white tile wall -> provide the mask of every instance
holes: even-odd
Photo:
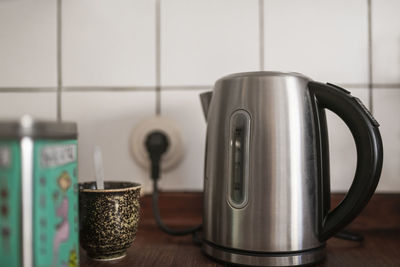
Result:
[[[373,27],[374,77],[374,81],[377,83],[400,83],[400,18],[399,14],[400,6],[400,1],[396,0],[387,0],[381,1],[376,0],[372,1],[373,9],[372,20],[373,18]]]
[[[154,96],[154,92],[115,92],[89,93],[77,92],[77,93],[64,93],[64,120],[69,121],[76,121],[78,124],[79,138],[79,181],[86,181],[94,180],[93,157],[93,145],[99,145],[103,153],[104,168],[106,180],[127,180],[142,183],[146,188],[148,180],[147,178],[148,174],[140,169],[134,162],[130,153],[130,145],[129,138],[132,130],[139,121],[154,114],[155,105]]]
[[[259,70],[258,19],[258,0],[201,0],[167,0],[162,2],[161,7],[162,32],[161,36],[162,56],[161,60],[162,72],[161,78],[164,85],[206,85],[213,84],[219,78],[230,73]]]
[[[196,90],[188,91],[167,91],[162,93],[162,114],[167,117],[174,119],[177,124],[181,127],[181,133],[183,141],[185,155],[182,162],[177,168],[165,173],[160,181],[160,187],[164,189],[171,189],[197,190],[203,188],[203,173],[204,165],[205,139],[206,123],[200,103],[199,94],[206,91]]]
[[[201,190],[203,177],[205,124],[198,97],[202,90],[188,90],[184,86],[210,85],[227,73],[259,70],[259,0],[161,0],[161,86],[180,85],[183,90],[164,90],[161,95],[161,114],[176,121],[181,127],[186,156],[177,168],[163,174],[160,185],[163,190]],[[352,84],[358,88],[368,88],[367,33],[367,1],[264,0],[265,69],[298,71],[322,82],[328,81],[339,84]],[[63,77],[65,86],[155,86],[155,0],[63,0]],[[149,175],[133,161],[129,151],[129,137],[133,127],[144,118],[155,114],[155,93],[151,91],[122,92],[110,91],[106,92],[67,92],[63,94],[63,119],[78,121],[80,146],[79,150],[80,180],[93,180],[92,152],[94,143],[100,145],[104,153],[106,177],[110,179],[129,179],[143,183],[146,191],[150,191]],[[0,87],[21,86],[31,87],[56,86],[56,49],[55,0],[9,0],[0,2]],[[373,22],[374,82],[382,83],[400,83],[400,25],[397,14],[399,2],[395,0],[377,1],[373,0]],[[380,123],[385,147],[384,167],[379,190],[400,192],[399,168],[400,156],[400,127],[395,114],[399,114],[400,88],[392,89],[376,88],[373,101],[375,116]],[[333,114],[328,113],[331,163],[331,186],[334,191],[346,191],[352,182],[356,163],[356,153],[351,134],[343,122]],[[0,118],[17,117],[27,112],[41,118],[56,119],[56,95],[52,93],[4,93],[0,89]],[[352,93],[368,104],[368,89],[352,89]]]
[[[400,160],[400,121],[399,117],[400,113],[400,90],[396,89],[389,89],[379,88],[374,93],[375,116],[381,125],[380,129],[383,141],[384,149],[384,155],[383,168],[381,177],[381,181],[378,188],[381,191],[388,191],[390,192],[399,191]]]
[[[20,0],[16,1],[0,1],[0,86],[8,86],[12,87],[17,86],[55,86],[56,82],[56,29],[55,24],[56,20],[55,5],[56,1],[52,0]]]
[[[13,119],[18,119],[22,116],[28,114],[35,118],[49,120],[56,120],[56,94],[51,92],[47,93],[0,93],[0,120]]]
[[[265,69],[270,70],[292,71],[301,72],[314,79],[322,81],[328,81],[334,83],[367,83],[367,11],[366,0],[357,0],[349,1],[343,0],[329,1],[307,0],[298,1],[284,0],[267,0],[265,4]]]
[[[155,25],[155,19],[154,2],[146,0],[84,0],[70,0],[64,1],[64,24],[63,41],[64,81],[64,85],[114,85],[118,86],[141,85],[154,85],[155,39],[154,29]]]

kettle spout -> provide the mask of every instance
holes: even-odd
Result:
[[[212,97],[212,91],[208,91],[210,92],[207,92],[200,94],[200,98],[203,111],[206,121],[207,119],[207,118],[209,107]]]

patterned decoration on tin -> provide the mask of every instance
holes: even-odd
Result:
[[[10,241],[9,243],[11,233],[10,228],[6,226],[3,226],[1,232],[2,237],[3,241],[3,246],[5,249],[5,250],[9,251],[10,249]]]
[[[78,265],[78,259],[77,254],[75,250],[73,250],[70,252],[69,261],[68,267],[77,267]]]
[[[1,213],[2,217],[6,217],[4,218],[8,217],[9,209],[6,203],[4,203],[1,207]]]
[[[7,199],[9,194],[8,195],[8,191],[6,187],[5,187],[1,189],[1,198],[6,200]]]
[[[2,219],[3,225],[1,230],[1,234],[3,242],[3,246],[8,252],[10,249],[10,238],[11,232],[10,228],[6,225],[9,213],[8,200],[9,195],[9,191],[5,183],[3,181],[0,192],[2,205],[1,206],[1,212],[0,216]],[[7,180],[3,179],[1,179],[5,181]]]
[[[58,185],[62,192],[62,198],[61,203],[56,209],[57,218],[58,217],[62,218],[62,222],[56,226],[56,233],[53,240],[53,250],[54,260],[55,264],[58,260],[60,244],[68,240],[70,233],[70,227],[68,219],[69,202],[66,193],[70,187],[72,182],[70,177],[68,173],[64,170],[58,179]]]

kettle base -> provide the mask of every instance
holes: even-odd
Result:
[[[236,265],[255,266],[293,266],[297,266],[314,264],[321,261],[325,258],[325,245],[311,250],[300,251],[293,253],[255,253],[227,248],[221,247],[214,244],[210,244],[209,242],[203,242],[202,249],[205,254],[216,260]]]

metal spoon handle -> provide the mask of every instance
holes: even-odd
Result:
[[[94,162],[96,181],[96,185],[97,189],[104,189],[104,174],[103,163],[102,154],[101,150],[99,146],[95,145],[94,148]]]

